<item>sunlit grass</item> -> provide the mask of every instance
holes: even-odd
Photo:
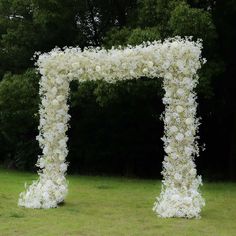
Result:
[[[203,195],[206,200],[206,206],[203,210],[201,220],[194,219],[190,220],[184,219],[159,219],[152,211],[153,202],[160,191],[160,181],[119,178],[79,176],[69,176],[69,194],[66,199],[65,204],[56,209],[38,210],[19,208],[17,205],[18,194],[22,191],[25,180],[29,183],[38,176],[28,173],[14,172],[0,169],[0,236],[16,235],[17,236],[31,236],[38,235],[43,236],[64,235],[68,236],[72,235],[85,236],[153,236],[193,236],[197,235],[218,236],[232,236],[236,235],[236,183],[206,183],[202,189]]]

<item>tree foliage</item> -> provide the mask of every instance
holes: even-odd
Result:
[[[34,70],[27,70],[24,74],[18,75],[14,75],[10,73],[5,74],[4,78],[0,83],[0,136],[1,146],[0,153],[2,154],[0,157],[1,162],[4,162],[6,166],[15,167],[21,169],[32,169],[34,164],[37,159],[38,146],[35,140],[35,136],[37,133],[38,115],[38,105],[39,101],[38,92],[38,77]]]
[[[207,151],[201,155],[199,161],[201,170],[217,175],[218,169],[224,168],[226,174],[228,169],[231,177],[235,178],[234,169],[236,165],[235,156],[235,136],[233,132],[236,126],[236,109],[232,102],[235,98],[234,78],[235,74],[235,46],[236,32],[234,24],[236,13],[236,5],[234,0],[225,1],[203,0],[73,0],[69,1],[57,0],[0,0],[0,110],[1,118],[0,123],[1,161],[11,160],[15,166],[21,166],[17,160],[21,160],[22,167],[32,168],[34,161],[37,157],[38,147],[34,139],[37,132],[37,118],[33,114],[37,113],[38,103],[37,90],[37,82],[38,76],[34,74],[32,57],[35,51],[48,51],[55,47],[72,46],[103,46],[107,48],[114,46],[136,45],[144,41],[162,40],[167,37],[179,36],[193,36],[194,39],[201,38],[204,46],[203,55],[208,61],[200,72],[200,82],[197,88],[200,102],[199,113],[204,120],[200,130],[202,136],[208,147]],[[152,166],[157,155],[162,155],[159,142],[156,148],[154,143],[162,136],[160,126],[155,126],[153,117],[159,117],[161,110],[160,99],[162,95],[161,83],[143,77],[143,80],[134,82],[127,81],[116,85],[105,84],[101,82],[80,84],[72,84],[71,110],[72,116],[71,125],[74,131],[70,130],[72,140],[69,144],[71,152],[69,159],[73,164],[73,168],[77,171],[81,163],[82,171],[98,172],[99,163],[108,163],[104,170],[100,164],[100,171],[111,171],[119,164],[121,169],[113,172],[122,173],[122,162],[127,170],[135,172],[135,168],[139,169],[143,165]],[[145,130],[145,126],[153,140],[148,142],[148,134]],[[92,165],[91,170],[86,169],[87,164]],[[146,137],[137,141],[139,135]],[[81,139],[78,142],[77,130]],[[112,164],[112,155],[116,164]],[[141,118],[144,112],[146,118]],[[112,133],[112,139],[107,135]],[[113,144],[119,140],[119,145]],[[214,163],[211,167],[208,162]],[[152,105],[149,106],[145,99]]]

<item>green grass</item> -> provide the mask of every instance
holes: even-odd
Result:
[[[18,194],[23,190],[24,182],[30,182],[37,177],[34,174],[9,171],[0,169],[0,236],[16,235],[17,236],[51,236],[55,235],[60,236],[69,236],[73,235],[80,236],[170,236],[194,236],[198,235],[217,236],[232,236],[236,235],[236,183],[206,183],[202,189],[203,194],[206,200],[206,206],[203,210],[201,219],[162,219],[157,217],[152,211],[153,202],[160,191],[160,181],[119,178],[79,176],[69,176],[69,194],[64,204],[58,208],[45,210],[39,209],[29,209],[19,208],[17,205]]]

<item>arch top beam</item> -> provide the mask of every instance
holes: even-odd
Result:
[[[69,108],[67,102],[69,94],[69,84],[73,79],[80,82],[96,80],[103,80],[110,83],[114,83],[121,80],[137,79],[142,77],[157,78],[163,78],[163,87],[165,91],[163,102],[166,106],[164,113],[164,134],[163,138],[166,155],[163,162],[163,186],[162,191],[155,204],[153,209],[160,217],[185,217],[189,218],[198,217],[204,202],[198,189],[202,179],[197,174],[193,158],[198,155],[197,134],[199,122],[196,113],[197,104],[194,89],[198,82],[197,71],[205,61],[201,58],[202,41],[195,42],[188,38],[175,37],[164,41],[157,41],[150,43],[144,43],[138,46],[106,50],[101,48],[87,48],[83,50],[76,48],[53,49],[51,52],[38,55],[38,59],[36,64],[41,75],[39,96],[41,96],[39,134],[37,138],[43,154],[37,160],[39,179],[26,188],[20,195],[18,206],[33,208],[50,208],[55,207],[65,199],[68,189],[68,184],[65,177],[67,166],[66,157],[68,153],[67,144],[68,138],[66,134],[70,116],[68,112]]]
[[[79,47],[72,48],[67,46],[63,50],[56,48],[50,52],[39,55],[37,63],[40,73],[44,76],[61,76],[70,80],[77,80],[81,81],[94,80],[104,80],[108,82],[115,82],[119,80],[123,80],[136,79],[145,76],[151,78],[164,77],[169,75],[167,73],[173,71],[189,75],[190,69],[193,75],[200,66],[201,58],[201,50],[202,46],[200,41],[194,42],[187,38],[183,39],[178,37],[174,38],[168,39],[163,42],[159,41],[155,41],[151,43],[145,43],[133,47],[129,46],[124,48],[113,48],[109,50],[101,48],[86,48],[82,51]]]

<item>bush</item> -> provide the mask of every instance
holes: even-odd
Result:
[[[38,104],[39,100],[38,93],[38,76],[33,69],[28,69],[24,74],[18,75],[14,75],[10,73],[5,74],[4,78],[0,83],[0,131],[1,153],[0,162],[9,167],[21,169],[32,169],[36,161],[38,152],[39,152],[38,145],[35,139],[37,133],[38,117]]]

